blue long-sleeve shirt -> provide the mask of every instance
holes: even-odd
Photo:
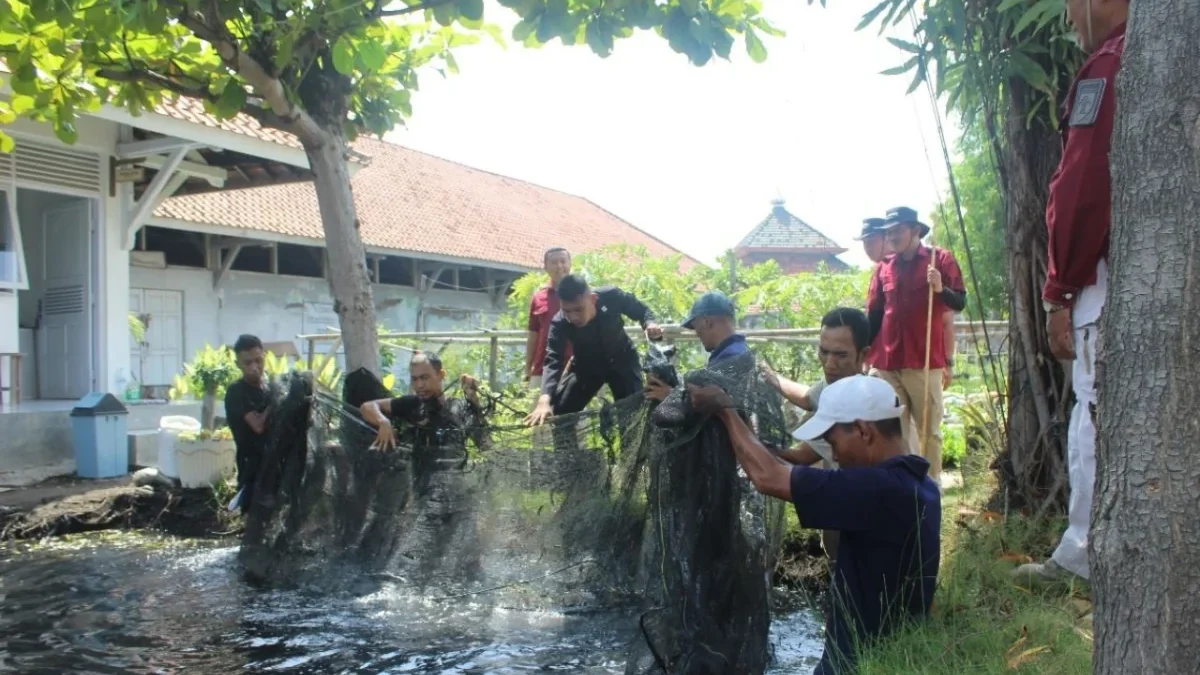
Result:
[[[890,459],[872,467],[830,470],[801,466],[791,469],[791,497],[802,525],[807,528],[841,531],[837,562],[831,586],[831,607],[827,618],[825,652],[813,675],[841,675],[854,672],[858,647],[895,630],[906,620],[926,616],[933,602],[939,561],[941,508],[939,487],[927,476],[929,465],[923,458],[908,455]]]

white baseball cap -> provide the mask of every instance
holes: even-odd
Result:
[[[859,421],[871,422],[901,418],[905,410],[890,384],[880,378],[858,375],[842,379],[826,387],[821,394],[817,410],[813,416],[792,434],[796,440],[807,441],[819,439],[836,424],[847,424]]]

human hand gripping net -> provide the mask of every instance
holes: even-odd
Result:
[[[761,498],[739,472],[721,423],[692,412],[682,386],[653,408],[640,395],[551,420],[543,427],[497,424],[486,398],[482,410],[455,396],[422,412],[422,425],[404,425],[395,451],[371,450],[376,433],[357,413],[361,402],[389,396],[374,375],[361,371],[347,375],[342,399],[314,389],[310,375],[294,373],[280,389],[240,555],[247,574],[263,582],[286,584],[370,579],[405,587],[442,602],[465,597],[511,608],[553,608],[560,611],[628,610],[630,618],[629,673],[758,673],[766,666],[769,623],[767,583],[782,534],[782,504]],[[783,448],[787,438],[781,400],[762,378],[752,354],[686,374],[685,383],[720,383],[766,442]]]

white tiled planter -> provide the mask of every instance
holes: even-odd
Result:
[[[181,441],[176,442],[176,452],[180,484],[185,488],[207,487],[213,485],[219,481],[223,473],[233,471],[235,467],[235,446],[232,440]]]

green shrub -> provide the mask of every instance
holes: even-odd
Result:
[[[942,454],[942,464],[944,468],[953,468],[960,467],[967,453],[967,445],[964,430],[961,425],[943,425],[942,430],[943,441]]]

